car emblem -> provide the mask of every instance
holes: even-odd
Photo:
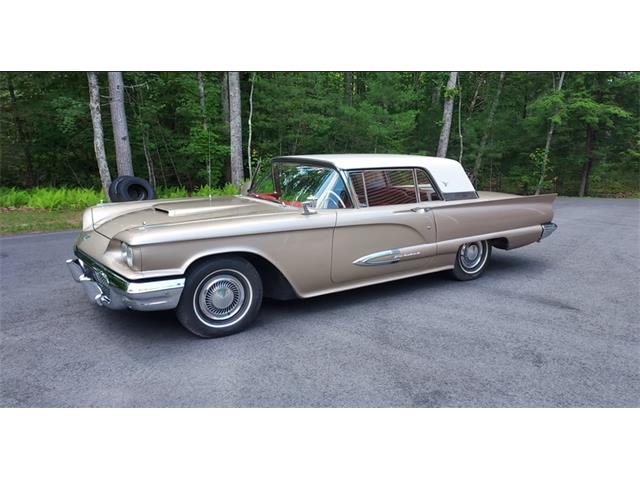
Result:
[[[89,239],[91,235],[88,233],[86,234],[84,234],[82,238],[83,241],[85,241]]]

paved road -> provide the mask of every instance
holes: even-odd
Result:
[[[64,260],[69,257],[75,233],[60,233],[3,238],[0,242],[1,331],[0,406],[388,406],[445,407],[640,406],[640,202],[633,200],[561,199],[556,203],[558,231],[544,242],[510,252],[496,251],[488,272],[478,281],[461,283],[442,273],[313,299],[288,302],[268,301],[254,327],[238,336],[202,341],[183,330],[172,313],[114,312],[91,305],[66,271]]]

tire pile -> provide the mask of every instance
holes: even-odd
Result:
[[[123,202],[147,200],[155,199],[155,192],[153,187],[144,179],[132,176],[120,176],[113,181],[109,188],[109,197],[112,202]]]

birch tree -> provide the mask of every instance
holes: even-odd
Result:
[[[544,183],[544,180],[548,163],[549,154],[551,142],[555,127],[556,122],[553,117],[550,121],[549,128],[547,134],[545,146],[543,155],[542,159],[541,172],[538,184],[534,195],[539,195]],[[563,83],[564,82],[565,72],[561,72],[558,84],[555,88],[555,90],[558,94],[562,89]]]
[[[483,156],[492,128],[496,112],[498,107],[506,72],[500,72],[496,93],[493,102],[491,106],[484,133],[475,160],[473,172],[473,181],[476,182],[482,164]]]
[[[251,146],[252,138],[252,128],[253,106],[253,98],[254,86],[256,77],[256,73],[253,73],[250,80],[251,85],[250,89],[249,102],[248,129],[248,133],[247,154],[248,158],[249,178],[253,181],[252,158]]]
[[[124,86],[122,72],[108,72],[108,77],[110,100],[110,107],[114,138],[116,157],[117,170],[119,176],[128,175],[134,175],[132,163],[132,157],[129,139],[127,120],[124,102]]]
[[[228,72],[229,87],[230,141],[230,154],[231,182],[235,185],[241,185],[244,180],[242,149],[242,137],[241,104],[239,72]]]
[[[458,72],[450,72],[445,94],[444,110],[442,120],[442,126],[436,155],[438,157],[446,157],[448,147],[454,103],[455,89],[457,81]]]
[[[94,149],[103,191],[105,195],[109,198],[108,192],[111,182],[111,177],[106,158],[104,143],[104,137],[102,123],[100,100],[99,84],[96,72],[88,72],[89,98],[89,103],[93,128],[94,145]]]

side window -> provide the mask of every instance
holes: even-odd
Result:
[[[371,170],[360,172],[351,172],[350,177],[353,187],[361,206],[378,206],[404,204],[416,203],[416,188],[413,173],[413,169],[397,169],[395,170]]]
[[[336,181],[332,188],[328,191],[324,207],[330,209],[349,208],[353,208],[353,207],[349,193],[341,177],[339,175]]]
[[[431,180],[425,171],[421,169],[416,169],[417,178],[418,184],[418,189],[420,197],[420,202],[428,201],[441,200],[431,181]]]
[[[351,172],[349,175],[349,179],[351,183],[354,192],[357,198],[360,207],[367,207],[368,205],[366,194],[364,186],[364,177],[362,172]]]

